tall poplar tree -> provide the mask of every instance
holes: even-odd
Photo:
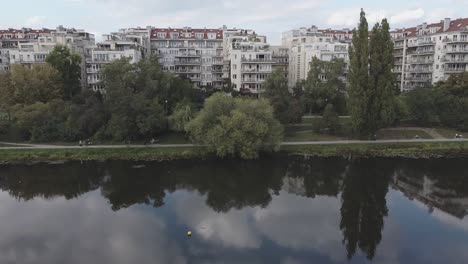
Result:
[[[369,36],[368,25],[365,15],[365,11],[361,10],[360,21],[357,29],[353,29],[353,36],[352,45],[349,50],[350,63],[349,70],[349,108],[351,116],[353,129],[359,136],[369,135],[373,132],[368,127],[370,117],[368,111],[371,98],[369,82],[369,44],[368,40]]]
[[[350,110],[353,128],[356,133],[362,137],[367,137],[373,135],[378,129],[391,125],[396,119],[396,100],[395,96],[396,92],[394,77],[392,72],[393,64],[393,43],[389,31],[389,25],[386,19],[383,19],[381,24],[377,23],[373,28],[371,35],[369,40],[368,24],[366,20],[364,11],[361,9],[360,22],[357,30],[354,30],[352,46],[349,53],[350,57],[349,82]]]

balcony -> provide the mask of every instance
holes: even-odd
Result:
[[[431,50],[433,49],[429,50],[417,50],[414,52],[410,54],[414,56],[426,55],[430,55],[435,53],[435,50]]]
[[[466,58],[454,58],[448,57],[450,58],[444,58],[441,60],[442,62],[451,63],[468,63],[468,57]]]
[[[241,81],[245,83],[260,83],[264,81],[263,79],[251,78],[243,78]]]
[[[444,72],[447,73],[461,73],[466,71],[466,68],[444,68]]]
[[[86,71],[88,74],[99,73],[101,72],[101,70],[95,69],[88,69],[90,68],[86,69]]]
[[[174,64],[177,65],[200,65],[201,61],[175,61]]]
[[[432,59],[413,59],[408,61],[409,64],[433,64],[434,62],[434,60]]]
[[[443,42],[448,44],[461,43],[468,43],[468,38],[463,38],[455,40],[453,39],[445,38],[447,39],[443,39]]]
[[[241,61],[245,63],[274,63],[273,59],[261,58],[256,58],[252,59],[242,58],[242,60]]]
[[[177,69],[172,72],[176,73],[201,73],[201,70],[199,69]]]
[[[397,51],[399,52],[394,52],[393,55],[395,57],[403,57],[403,51]]]
[[[181,53],[183,54],[179,54],[174,57],[181,58],[200,58],[201,55],[193,54],[187,54]]]
[[[431,73],[433,72],[433,68],[411,68],[407,70],[409,71],[407,72],[416,73]]]
[[[271,70],[267,70],[253,69],[242,69],[241,72],[244,73],[264,73],[268,74],[271,73]]]
[[[468,53],[468,48],[459,48],[457,49],[444,49],[443,51],[448,54],[455,53]]]
[[[405,80],[415,82],[431,82],[432,80],[432,78],[430,77],[425,77],[417,76],[419,77],[414,76],[410,76],[410,77],[405,78]]]

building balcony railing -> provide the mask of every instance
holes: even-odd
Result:
[[[442,62],[451,63],[468,63],[468,57],[466,58],[452,58],[448,57],[450,58],[442,58],[441,60]]]
[[[393,55],[395,57],[403,57],[403,51],[399,52],[394,52]]]
[[[176,73],[199,73],[202,71],[199,69],[177,69],[172,72]]]
[[[86,69],[86,72],[90,74],[95,73],[100,73],[101,71],[102,70],[92,69]]]
[[[244,78],[243,77],[242,82],[247,83],[260,83],[264,81],[263,79],[251,78]]]
[[[177,65],[197,65],[201,64],[201,61],[175,61],[174,64]]]
[[[213,65],[224,65],[224,61],[213,61]]]
[[[461,48],[457,49],[445,49],[443,50],[444,52],[449,54],[452,53],[468,53],[468,48]]]
[[[415,47],[422,46],[432,46],[436,44],[434,41],[430,40],[421,40],[423,41],[418,41],[415,43],[408,43],[408,46],[412,47],[417,46]]]
[[[432,81],[432,78],[430,77],[419,77],[411,76],[404,79],[408,81],[419,82],[428,82]]]
[[[433,72],[433,68],[411,68],[407,70],[409,71],[407,72],[418,73],[431,73]]]
[[[416,50],[416,51],[410,54],[407,55],[411,55],[416,56],[423,55],[430,55],[435,53],[435,50]]]
[[[425,60],[417,59],[411,59],[413,60],[409,60],[408,63],[411,64],[433,64],[434,62],[434,60],[432,59]]]
[[[258,58],[252,59],[242,58],[242,60],[241,61],[245,63],[274,63],[273,59],[266,59]]]
[[[185,58],[197,58],[201,57],[201,55],[193,54],[179,54],[174,57],[182,58],[180,57]]]
[[[444,72],[449,73],[461,73],[466,71],[466,68],[444,68]]]
[[[251,69],[242,69],[241,72],[244,73],[265,73],[267,74],[272,72],[269,70],[252,69]]]
[[[400,69],[395,69],[394,67],[393,72],[396,73],[401,73],[402,71],[401,67]]]
[[[447,38],[442,40],[444,41],[442,42],[450,44],[451,43],[468,43],[468,39],[467,38],[457,39],[456,40]]]

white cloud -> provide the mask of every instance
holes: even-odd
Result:
[[[419,20],[424,17],[425,13],[425,11],[421,8],[416,8],[418,9],[410,10],[404,10],[395,14],[390,17],[389,22],[392,23],[399,24],[406,23],[414,21]]]
[[[46,17],[44,16],[34,16],[27,19],[24,24],[26,27],[30,27],[37,28],[43,26],[46,21]]]

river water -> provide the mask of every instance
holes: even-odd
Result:
[[[155,163],[130,162],[6,165],[0,167],[0,263],[81,263],[275,263],[288,264],[313,263],[468,263],[468,160],[401,160],[359,159],[355,160],[321,159],[271,158],[253,162],[235,161],[194,161]]]

